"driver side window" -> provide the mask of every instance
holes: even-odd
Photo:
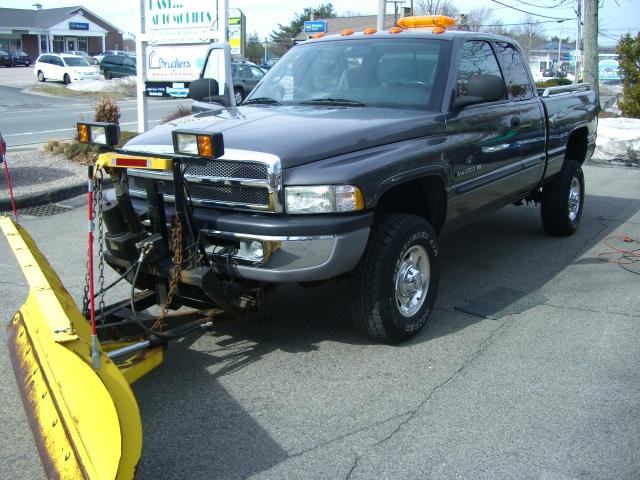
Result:
[[[498,63],[489,43],[485,41],[468,41],[463,44],[460,56],[460,61],[457,79],[456,94],[458,97],[467,95],[467,86],[471,77],[479,75],[490,75],[502,78]]]

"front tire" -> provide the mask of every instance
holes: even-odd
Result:
[[[364,253],[352,276],[353,292],[353,321],[358,330],[373,339],[388,343],[398,343],[413,337],[427,322],[437,295],[440,273],[436,235],[430,224],[420,216],[401,214],[388,214],[378,219],[372,227],[368,244]]]
[[[104,74],[105,81],[106,80],[111,80],[113,78],[111,73],[109,71],[105,71]]]
[[[240,88],[234,88],[234,92],[236,105],[237,105],[241,104],[244,99],[244,91]]]
[[[46,80],[46,79],[42,71],[38,71],[37,76],[38,80],[41,82],[45,82]]]
[[[578,228],[583,210],[585,189],[583,172],[579,161],[568,159],[564,163],[562,169],[551,183],[545,186],[542,191],[541,210],[542,223],[548,234],[559,236],[567,236],[573,234]]]
[[[66,85],[70,84],[71,82],[70,76],[68,74],[64,74],[63,79],[63,83]]]

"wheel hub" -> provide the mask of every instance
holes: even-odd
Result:
[[[580,202],[581,190],[580,183],[578,178],[574,176],[572,180],[570,189],[569,194],[569,218],[573,223],[576,219],[580,210]]]
[[[423,304],[428,290],[429,282],[430,267],[428,255],[424,247],[415,244],[406,251],[400,263],[394,279],[396,304],[400,313],[406,317],[410,317],[414,315],[419,311]]]

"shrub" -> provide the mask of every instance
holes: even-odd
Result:
[[[173,120],[187,116],[191,115],[191,110],[183,105],[178,105],[176,109],[168,114],[162,119],[162,123],[166,123]]]
[[[536,83],[536,87],[540,88],[544,88],[556,86],[558,86],[569,85],[573,83],[568,79],[566,78],[554,78],[543,81],[537,82]]]
[[[622,99],[618,101],[618,105],[621,111],[623,116],[636,118],[640,118],[640,33],[634,38],[628,33],[621,38],[617,46],[616,50],[619,62],[619,69],[622,76],[623,88],[623,92]]]
[[[109,97],[101,97],[96,101],[95,116],[95,122],[105,122],[114,123],[118,124],[120,116],[121,116],[119,107],[113,98]]]

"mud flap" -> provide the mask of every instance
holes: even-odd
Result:
[[[139,409],[133,393],[125,377],[114,363],[101,351],[100,368],[94,371],[91,366],[91,334],[89,325],[53,270],[28,233],[9,218],[0,218],[0,225],[22,269],[30,288],[29,295],[6,329],[10,356],[25,410],[48,478],[88,478],[92,479],[133,478],[142,448],[142,430]]]

